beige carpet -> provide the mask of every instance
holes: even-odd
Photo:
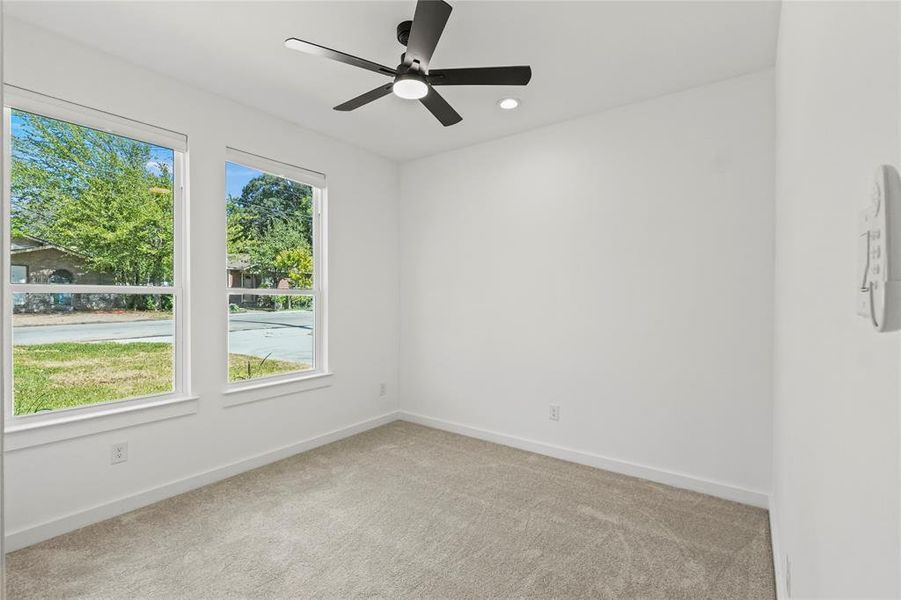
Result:
[[[406,423],[397,422],[10,554],[8,558],[8,587],[11,600],[71,598],[119,599],[458,598],[546,598],[772,600],[774,595],[766,511]]]

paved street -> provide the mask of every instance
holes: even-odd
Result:
[[[229,315],[229,352],[264,357],[271,354],[272,359],[295,361],[312,364],[313,332],[314,319],[312,311],[296,311],[234,313]],[[140,341],[153,342],[172,342],[173,322],[168,320],[146,320],[144,321],[31,326],[13,328],[13,345],[30,345],[65,342],[118,341],[123,343]]]

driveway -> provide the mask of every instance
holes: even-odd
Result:
[[[269,355],[273,359],[301,362],[312,364],[313,332],[314,319],[312,311],[294,311],[233,313],[229,315],[229,352],[262,357]],[[134,342],[172,342],[173,322],[169,320],[144,320],[140,321],[53,325],[23,326],[13,328],[13,345],[30,345],[69,342],[119,341],[123,343]]]

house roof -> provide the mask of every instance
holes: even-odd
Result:
[[[227,270],[245,270],[250,267],[250,257],[246,254],[229,254],[227,257]]]
[[[18,236],[11,239],[11,254],[21,254],[30,252],[41,251],[52,249],[74,256],[83,257],[83,255],[70,249],[30,236]]]

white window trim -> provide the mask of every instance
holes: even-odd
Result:
[[[238,387],[234,387],[223,392],[223,408],[278,398],[330,387],[333,382],[333,373],[319,373],[301,372],[297,374],[287,374],[280,376],[262,377],[251,380]]]
[[[174,325],[173,392],[130,398],[27,415],[14,415],[12,392],[12,293],[58,293],[60,288],[51,284],[10,284],[10,178],[9,169],[4,169],[0,207],[0,226],[2,230],[2,257],[0,261],[0,287],[3,293],[2,341],[3,411],[6,431],[10,436],[11,450],[161,419],[197,412],[196,397],[191,396],[189,372],[190,350],[188,336],[189,303],[187,223],[188,200],[185,182],[187,162],[187,140],[186,136],[105,112],[12,86],[6,85],[4,89],[3,124],[3,161],[8,165],[11,158],[11,108],[77,124],[174,150],[174,195],[174,255],[173,259],[174,281],[172,286],[127,286],[65,285],[66,293],[99,293],[160,294],[172,295],[174,300]],[[41,432],[45,427],[52,433]]]
[[[56,415],[39,422],[20,424],[7,427],[4,434],[5,440],[4,452],[11,452],[27,448],[134,426],[195,414],[198,409],[198,397],[162,395],[102,404],[103,409],[80,414],[76,413]]]
[[[17,109],[57,119],[168,148],[183,153],[187,153],[187,137],[183,134],[104,111],[22,88],[6,84],[4,88],[4,106],[12,106]]]
[[[227,369],[223,405],[230,406],[312,389],[317,389],[331,385],[327,346],[328,332],[327,321],[327,200],[326,178],[324,174],[228,147],[226,151],[226,161],[248,167],[310,186],[313,190],[313,248],[314,268],[313,289],[225,288],[225,332],[229,328],[228,297],[232,295],[309,296],[313,298],[314,314],[313,369],[275,375],[257,377],[246,381],[232,382],[227,381]],[[317,384],[304,384],[298,389],[283,393],[270,391],[275,386],[289,385],[316,379]],[[230,397],[239,392],[257,392],[249,395],[246,399]],[[227,367],[229,349],[227,342],[223,359]],[[257,396],[261,389],[265,395]]]
[[[236,149],[232,147],[226,147],[226,161],[235,163],[254,168],[261,171],[307,185],[313,188],[326,189],[326,178],[325,174],[293,165],[288,163],[268,158],[252,153]]]

